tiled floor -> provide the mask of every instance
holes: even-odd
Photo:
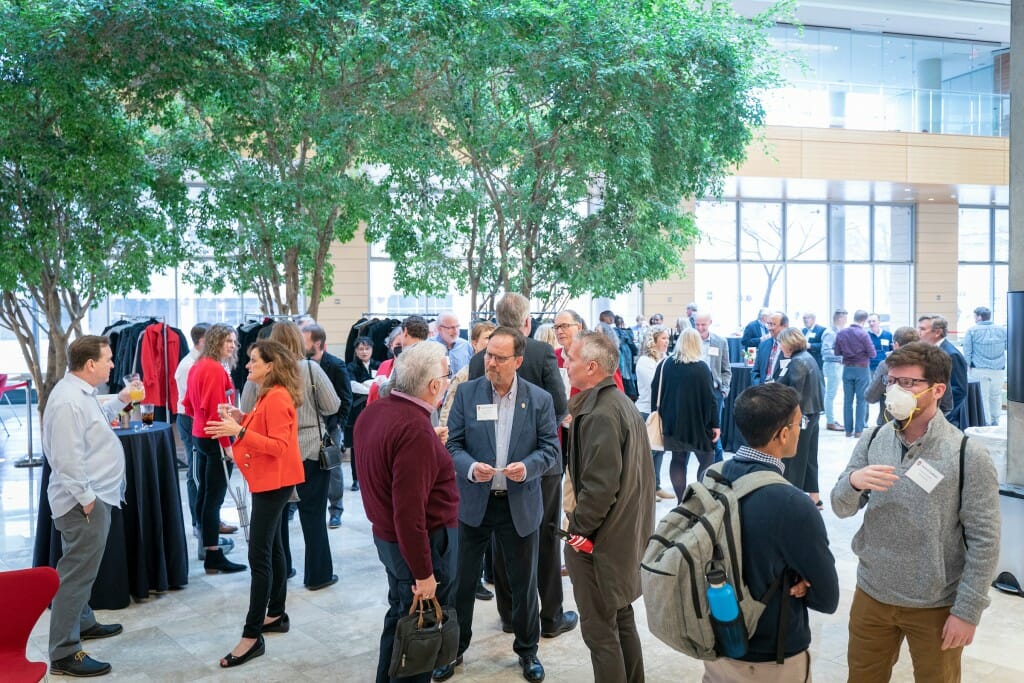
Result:
[[[292,579],[287,607],[293,624],[290,634],[267,636],[267,654],[240,668],[225,672],[216,663],[237,641],[247,605],[249,574],[206,576],[200,563],[190,561],[190,582],[186,589],[154,596],[125,610],[97,613],[102,622],[123,622],[126,632],[115,638],[89,643],[89,650],[96,658],[113,663],[113,678],[135,681],[189,681],[202,680],[295,681],[300,680],[362,682],[373,681],[380,625],[386,606],[386,582],[373,545],[358,493],[346,491],[343,527],[330,532],[335,568],[342,580],[336,586],[313,594]],[[13,468],[13,461],[25,454],[25,433],[11,424],[13,435],[0,443],[0,570],[30,567],[40,471]],[[991,683],[1017,683],[1024,680],[1024,662],[1017,649],[1024,644],[1024,599],[992,592],[992,605],[985,614],[975,642],[964,654],[964,680]],[[856,562],[849,545],[860,520],[839,520],[826,509],[824,513],[843,589],[836,615],[813,614],[813,680],[826,683],[845,681],[846,621],[855,580]],[[521,681],[509,635],[501,633],[493,601],[477,604],[474,641],[453,681]],[[547,681],[581,683],[593,680],[587,650],[577,630],[555,639],[541,641],[539,656],[547,670]],[[646,632],[642,600],[636,604],[644,645],[648,682],[700,681],[701,664],[669,649]],[[847,461],[854,443],[840,433],[822,431],[820,454],[822,488],[827,491]],[[48,614],[43,615],[29,642],[29,658],[46,660]],[[908,654],[905,649],[893,680],[913,681]],[[302,534],[296,520],[291,535],[293,553],[301,564]],[[244,561],[245,545],[239,532],[234,558]],[[565,579],[567,609],[573,607],[571,583]],[[230,500],[223,510],[224,520],[236,519]],[[195,542],[189,533],[190,560],[195,557]],[[664,515],[669,504],[661,503],[658,510]]]

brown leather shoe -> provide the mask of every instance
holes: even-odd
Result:
[[[845,431],[843,426],[837,422],[833,422],[826,425],[826,429],[830,431],[841,431],[839,432]]]
[[[219,530],[219,534],[232,534],[238,531],[238,527],[236,526],[230,525],[220,521]]]

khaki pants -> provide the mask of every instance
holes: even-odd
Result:
[[[705,673],[701,683],[738,683],[742,682],[759,683],[811,683],[810,661],[809,652],[805,651],[785,659],[782,665],[773,662],[749,662],[726,658],[705,662]]]
[[[950,607],[926,608],[912,608],[893,606],[875,600],[857,587],[850,612],[848,656],[849,683],[884,683],[890,680],[892,669],[898,659],[902,641],[906,636],[913,664],[915,680],[920,683],[957,683],[961,680],[960,665],[962,648],[942,650],[942,630],[950,612]]]

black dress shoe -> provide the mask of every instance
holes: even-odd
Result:
[[[228,668],[241,665],[254,658],[261,656],[265,653],[265,643],[261,634],[247,652],[237,657],[230,653],[224,656],[220,662],[221,668]]]
[[[447,680],[453,676],[455,672],[455,667],[463,665],[463,656],[459,655],[453,662],[443,666],[435,668],[432,673],[432,680],[438,682]]]
[[[287,578],[290,579],[295,577],[297,573],[297,570],[293,567],[288,571]]]
[[[315,591],[323,589],[333,585],[337,583],[339,579],[336,574],[332,574],[330,578],[325,582],[320,584],[307,586],[310,591]]]
[[[287,613],[282,613],[278,618],[273,621],[266,623],[264,623],[261,629],[262,633],[287,633],[290,629],[290,621]]]
[[[476,599],[486,601],[492,600],[494,597],[494,593],[485,587],[482,582],[478,584],[475,594]]]
[[[109,663],[100,662],[89,657],[85,651],[80,651],[76,653],[52,662],[49,671],[52,675],[65,675],[75,677],[91,677],[104,675],[112,671]]]
[[[514,633],[514,627],[510,624],[502,622],[502,632],[510,634]]]
[[[354,481],[351,486],[350,489],[352,491],[359,491],[360,489],[358,481]]]
[[[123,629],[121,624],[105,624],[96,623],[90,628],[80,632],[80,640],[89,640],[107,638],[122,633]]]
[[[519,661],[524,679],[533,683],[538,683],[544,680],[545,676],[544,668],[534,654],[529,656],[520,657]]]
[[[542,636],[545,638],[554,638],[562,634],[575,629],[579,621],[577,613],[573,611],[565,611],[562,616],[561,620],[552,628],[542,630]]]
[[[232,573],[243,571],[247,569],[245,565],[234,563],[226,559],[223,551],[219,548],[216,550],[207,550],[206,558],[204,562],[204,569],[207,574]]]

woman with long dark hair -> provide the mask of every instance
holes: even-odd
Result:
[[[244,414],[229,404],[223,404],[220,409],[221,420],[208,422],[205,430],[208,435],[218,437],[234,437],[233,456],[252,493],[248,557],[251,571],[250,602],[241,640],[220,662],[221,668],[234,667],[265,653],[263,633],[289,631],[290,624],[285,608],[287,588],[287,569],[281,533],[281,519],[294,486],[302,482],[304,477],[298,438],[297,406],[302,404],[301,385],[292,353],[281,344],[270,340],[259,340],[249,348],[248,381],[258,387],[258,397],[251,412]]]

